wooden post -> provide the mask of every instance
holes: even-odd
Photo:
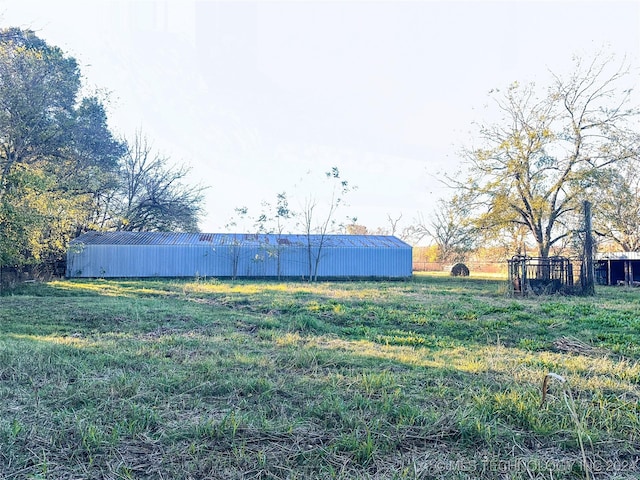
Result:
[[[529,294],[528,289],[527,287],[528,283],[527,273],[526,256],[523,256],[520,264],[521,272],[521,292],[523,297]]]
[[[584,218],[585,236],[583,262],[583,273],[582,290],[584,295],[595,295],[594,278],[594,260],[593,258],[594,248],[592,232],[591,209],[591,203],[588,201],[584,201]]]

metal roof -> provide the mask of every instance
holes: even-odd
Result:
[[[71,241],[71,244],[94,245],[162,245],[227,246],[232,245],[237,246],[276,245],[307,246],[310,240],[313,245],[318,245],[323,237],[319,235],[310,235],[308,239],[306,234],[257,234],[235,233],[192,233],[170,232],[128,232],[124,231],[112,232],[101,232],[91,231],[83,234]],[[408,244],[394,236],[374,235],[325,235],[323,246],[344,248],[353,247],[368,247],[411,248]]]
[[[640,260],[640,252],[609,252],[605,253],[596,253],[596,260]]]

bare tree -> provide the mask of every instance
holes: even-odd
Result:
[[[314,197],[310,196],[306,197],[301,213],[302,228],[307,239],[307,243],[308,277],[309,281],[316,281],[318,274],[318,268],[328,234],[336,227],[336,221],[335,217],[336,213],[344,203],[344,197],[352,188],[347,181],[341,178],[338,167],[332,167],[331,170],[325,173],[325,178],[331,183],[331,191],[328,202],[322,206],[325,208],[324,216],[318,213],[318,200]]]
[[[391,214],[387,213],[387,220],[390,227],[390,232],[388,233],[392,236],[398,235],[399,231],[398,225],[403,216],[401,212],[397,217],[392,217]]]
[[[413,219],[413,223],[403,228],[400,237],[402,240],[407,242],[413,245],[419,244],[424,238],[429,236],[429,232],[427,226],[427,222],[424,218],[423,214],[419,213],[417,217]]]
[[[477,229],[469,221],[469,206],[459,197],[455,196],[449,200],[439,199],[437,207],[429,221],[425,222],[421,215],[410,229],[410,235],[418,241],[425,237],[429,237],[438,247],[439,261],[462,261],[467,253],[476,247],[478,236]]]
[[[406,229],[401,231],[399,224],[404,214],[400,213],[397,217],[393,217],[391,214],[387,213],[387,224],[383,226],[377,228],[368,234],[377,235],[384,235],[397,236],[404,241],[411,240],[409,235],[405,235]]]
[[[118,219],[115,226],[117,230],[138,231],[198,231],[198,221],[201,213],[204,187],[198,186],[188,186],[184,182],[190,170],[185,167],[171,167],[166,157],[161,156],[153,151],[152,146],[139,131],[135,136],[133,143],[129,144],[127,151],[122,161],[121,174],[122,181],[115,212]]]

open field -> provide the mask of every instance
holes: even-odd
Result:
[[[65,281],[24,285],[0,298],[0,479],[116,479],[293,478],[500,479],[639,478],[640,466],[640,289],[601,287],[594,298],[545,297],[525,300],[506,297],[504,281],[422,275],[408,282],[335,282],[311,284],[287,282],[194,280],[190,281]],[[542,403],[542,380],[551,372],[563,377],[551,377]]]

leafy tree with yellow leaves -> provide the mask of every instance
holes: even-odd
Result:
[[[124,151],[124,146],[113,138],[107,126],[105,109],[96,97],[80,97],[80,72],[76,60],[67,56],[57,47],[50,46],[31,31],[12,28],[0,31],[0,265],[17,265],[55,259],[62,256],[69,238],[77,231],[87,227],[96,205],[96,199],[109,185],[107,178],[117,172],[118,160]]]
[[[632,128],[639,111],[631,105],[628,67],[617,63],[614,58],[600,54],[590,61],[575,57],[573,72],[566,77],[552,74],[552,81],[547,91],[540,96],[534,85],[512,84],[506,92],[490,91],[501,117],[497,122],[479,125],[479,145],[464,149],[464,159],[468,177],[449,178],[449,182],[475,206],[474,222],[489,235],[496,235],[508,225],[522,225],[528,230],[540,257],[548,257],[553,246],[572,232],[566,220],[580,209],[581,202],[589,198],[605,178],[601,172],[623,160],[634,158],[638,147],[637,132]]]

